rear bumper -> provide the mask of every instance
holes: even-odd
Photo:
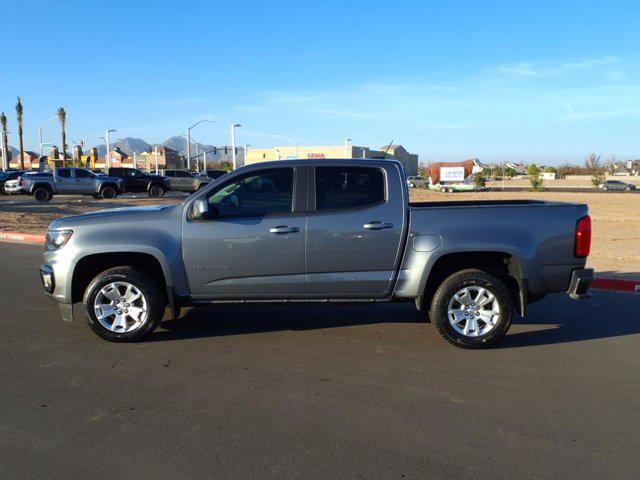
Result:
[[[580,299],[589,297],[588,290],[590,285],[595,278],[593,269],[575,269],[572,273],[569,289],[566,291],[572,299]]]

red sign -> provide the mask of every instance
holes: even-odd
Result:
[[[308,158],[325,158],[325,154],[323,153],[309,153],[308,156]]]

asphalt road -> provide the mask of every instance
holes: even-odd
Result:
[[[449,345],[407,304],[359,306],[222,306],[186,311],[179,321],[167,322],[145,343],[120,345],[100,341],[81,321],[71,324],[59,320],[55,306],[41,292],[37,269],[40,259],[40,247],[0,244],[0,263],[3,273],[0,345],[0,478],[105,478],[270,478],[274,479],[383,478],[636,478],[640,477],[640,296],[597,292],[592,299],[576,302],[559,295],[532,306],[529,318],[517,321],[498,349],[464,352]]]

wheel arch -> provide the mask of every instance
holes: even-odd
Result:
[[[107,187],[109,187],[113,188],[116,192],[117,193],[119,191],[118,186],[116,183],[112,182],[105,182],[100,185],[99,190],[100,192],[106,188]]]
[[[512,294],[514,305],[516,305],[520,314],[525,316],[527,300],[526,295],[527,289],[525,276],[522,270],[522,264],[514,252],[495,250],[481,250],[479,251],[460,251],[444,252],[436,258],[425,268],[420,284],[420,294],[416,301],[416,305],[421,311],[427,309],[437,288],[445,278],[458,271],[471,268],[483,270],[496,276],[503,281]]]
[[[39,183],[35,183],[31,186],[30,193],[32,193],[38,188],[44,188],[51,192],[51,193],[55,193],[54,189],[49,183],[45,182],[37,182]]]
[[[167,301],[172,301],[171,293],[173,284],[170,269],[163,257],[156,252],[139,250],[134,251],[128,250],[116,250],[108,252],[93,252],[83,256],[75,262],[71,278],[71,297],[72,303],[82,301],[84,291],[91,280],[102,271],[118,266],[131,266],[151,275],[160,282],[163,292],[167,292]]]

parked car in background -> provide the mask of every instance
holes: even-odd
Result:
[[[217,170],[203,170],[199,172],[197,176],[200,177],[202,176],[207,177],[211,179],[216,179],[228,173],[227,171]]]
[[[193,175],[189,172],[185,170],[173,169],[171,170],[163,170],[163,176],[167,178],[169,182],[171,190],[187,192],[191,193],[196,191],[205,185],[209,183],[211,179],[207,176]]]
[[[422,188],[427,186],[428,182],[424,177],[420,176],[410,176],[408,177],[407,178],[407,185],[411,188],[418,188],[418,187]]]
[[[42,202],[49,201],[55,194],[70,195],[91,195],[97,198],[112,199],[124,192],[123,181],[117,177],[99,176],[87,169],[81,168],[57,168],[54,173],[47,173],[35,172],[23,175],[20,179],[22,189],[29,195],[33,196],[37,201]]]
[[[108,175],[110,176],[122,178],[124,182],[124,187],[127,192],[135,192],[146,193],[152,197],[162,197],[171,187],[168,179],[160,175],[150,174],[134,168],[122,167],[113,167],[108,170]]]
[[[621,180],[607,180],[599,185],[599,189],[603,191],[634,191],[637,189],[636,185],[620,181]]]
[[[19,170],[11,171],[0,172],[0,194],[13,193],[11,192],[5,192],[5,184],[7,181],[16,180],[26,172]]]
[[[73,303],[83,302],[85,319],[92,330],[105,340],[123,342],[138,340],[151,332],[163,318],[167,305],[173,318],[179,315],[181,305],[265,302],[367,302],[400,301],[414,302],[446,340],[459,347],[480,348],[495,344],[509,329],[514,310],[524,316],[528,305],[553,292],[567,292],[574,298],[583,298],[593,278],[593,270],[584,268],[591,241],[591,225],[587,205],[533,200],[497,200],[446,202],[411,202],[401,163],[391,160],[341,160],[319,159],[268,162],[246,165],[213,182],[180,204],[98,211],[55,220],[49,225],[41,274],[46,295],[59,304],[63,318],[73,320]]]

